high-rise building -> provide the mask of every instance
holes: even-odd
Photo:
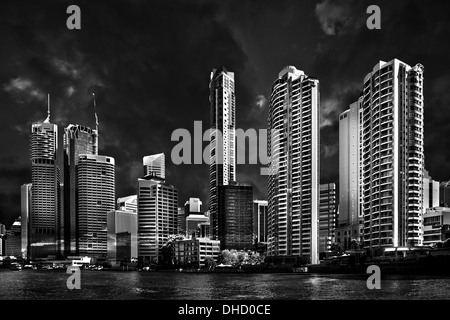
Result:
[[[129,210],[112,210],[107,213],[107,226],[108,238],[107,243],[108,259],[112,264],[113,266],[120,265],[121,262],[131,262],[132,258],[137,259],[138,255],[137,250],[137,213]]]
[[[234,72],[228,72],[223,66],[219,69],[215,69],[211,72],[209,85],[210,93],[209,97],[210,105],[210,122],[211,126],[210,143],[210,201],[209,208],[211,216],[211,228],[213,239],[218,239],[219,218],[218,215],[218,186],[227,185],[232,181],[236,181],[236,161],[235,138],[235,93]]]
[[[265,243],[267,242],[268,226],[268,202],[265,200],[253,200],[253,237],[256,243],[260,242]]]
[[[437,207],[440,205],[440,198],[439,200],[440,192],[440,184],[438,181],[434,181],[430,175],[429,175],[428,171],[424,169],[423,184],[423,212],[425,213],[428,208],[432,208]]]
[[[320,173],[319,166],[320,157],[319,142],[319,81],[292,66],[287,66],[279,74],[272,87],[269,109],[268,129],[269,133],[268,145],[269,161],[268,192],[268,254],[274,256],[300,256],[312,263],[318,263],[319,182]]]
[[[401,61],[394,59],[388,62],[380,61],[364,79],[364,86],[362,95],[363,123],[362,139],[364,226],[364,247],[373,251],[386,247],[411,246],[422,245],[423,239],[422,227],[423,221],[423,192],[424,148],[423,122],[424,108],[423,88],[424,88],[423,66],[419,64],[412,67]]]
[[[117,210],[121,210],[130,211],[137,213],[137,195],[130,195],[132,196],[122,197],[117,199]]]
[[[98,155],[98,129],[92,129],[86,126],[70,124],[65,130],[63,139],[64,145],[64,152],[63,156],[64,160],[64,247],[66,255],[75,253],[77,249],[78,222],[77,209],[77,196],[78,182],[76,178],[79,156],[83,154],[90,155]]]
[[[163,246],[169,238],[169,236],[177,234],[178,193],[175,187],[166,183],[163,179],[151,175],[138,179],[138,254],[140,262],[144,267],[162,260],[162,254],[161,250]]]
[[[361,141],[362,119],[362,97],[359,100],[351,104],[349,109],[340,114],[339,119],[339,194],[340,192],[339,201],[340,208],[339,213],[339,225],[356,225],[363,221],[362,192],[362,172],[361,159],[362,145]]]
[[[115,163],[114,158],[107,156],[84,154],[79,155],[76,175],[78,196],[77,197],[77,215],[78,219],[77,230],[77,254],[95,257],[103,257],[107,255],[107,212],[115,209]]]
[[[336,236],[336,240],[344,250],[349,250],[353,240],[362,245],[363,239],[363,228],[364,224],[363,209],[362,150],[362,97],[355,102],[350,104],[350,108],[339,115],[339,215],[335,232]]]
[[[253,248],[253,187],[245,184],[232,183],[228,185],[222,185],[218,187],[218,240],[220,240],[222,249],[233,249],[240,250],[247,249],[249,250]]]
[[[22,257],[22,239],[21,234],[22,230],[21,223],[21,217],[17,218],[19,219],[16,219],[11,227],[11,229],[6,231],[6,246],[5,255],[9,256],[13,256],[17,258]]]
[[[336,185],[333,183],[326,184],[320,184],[320,202],[319,225],[319,254],[330,251],[331,246],[335,239],[336,217]]]
[[[29,226],[30,213],[31,209],[31,183],[25,183],[20,188],[20,211],[22,230],[21,229],[22,237],[22,258],[28,258],[29,246],[29,240],[28,236]]]
[[[48,117],[42,122],[36,122],[32,124],[30,138],[30,149],[32,168],[31,191],[32,195],[31,206],[31,213],[29,219],[30,258],[46,258],[49,256],[55,256],[59,254],[60,227],[62,222],[60,203],[60,172],[57,159],[58,143],[58,130],[57,125],[50,123],[50,107],[48,110]]]
[[[147,176],[149,175],[165,179],[165,157],[164,153],[160,153],[160,154],[151,155],[143,157],[144,175]]]

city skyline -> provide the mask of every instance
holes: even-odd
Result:
[[[379,60],[389,61],[395,57],[412,65],[420,63],[425,66],[424,98],[425,166],[435,181],[450,180],[450,158],[448,142],[440,138],[449,134],[446,124],[450,117],[445,108],[450,100],[449,92],[450,80],[443,67],[448,63],[448,26],[443,3],[425,4],[419,1],[390,3],[381,1],[382,29],[374,31],[365,28],[367,2],[322,1],[297,3],[289,2],[257,4],[230,2],[225,3],[211,2],[148,5],[129,2],[124,6],[99,2],[95,4],[79,3],[82,13],[82,31],[70,31],[65,28],[65,4],[46,5],[45,9],[36,4],[3,4],[0,33],[6,44],[2,53],[4,67],[0,73],[0,101],[8,124],[0,129],[0,145],[4,151],[0,157],[0,222],[8,226],[20,215],[20,186],[31,181],[28,144],[31,122],[45,118],[47,93],[51,94],[52,120],[58,127],[60,138],[63,128],[74,122],[94,128],[95,122],[92,93],[96,93],[101,135],[98,153],[116,158],[117,198],[136,193],[136,179],[142,175],[142,156],[163,152],[169,156],[174,143],[170,141],[170,133],[177,128],[185,128],[192,132],[194,120],[201,120],[205,129],[209,124],[208,75],[211,69],[224,66],[235,73],[236,95],[236,126],[245,129],[266,127],[271,84],[284,66],[293,65],[320,80],[321,88],[321,183],[338,182],[337,140],[338,116],[361,94],[364,74]],[[200,198],[207,208],[208,194],[208,165],[176,165],[167,161],[167,178],[180,192],[180,205],[191,196]],[[260,165],[237,165],[238,181],[253,183],[256,199],[266,199],[267,177],[259,175]],[[179,19],[174,19],[163,34],[159,17],[169,12]],[[183,83],[176,83],[170,75],[184,68]],[[118,54],[106,54],[102,48],[110,49]],[[103,11],[109,19],[98,19]],[[129,46],[139,49],[129,53]],[[184,56],[175,48],[183,48]],[[116,15],[123,11],[123,20]],[[166,94],[174,90],[177,95]]]

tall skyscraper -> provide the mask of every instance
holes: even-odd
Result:
[[[77,254],[98,257],[106,256],[107,252],[107,212],[115,209],[115,163],[114,158],[106,156],[85,154],[79,155],[76,176],[78,197],[77,198],[77,215],[78,219],[77,228]]]
[[[339,184],[340,200],[339,202],[340,208],[339,225],[356,225],[363,219],[362,202],[362,172],[361,159],[362,145],[361,141],[362,119],[362,97],[359,100],[351,104],[349,109],[340,114],[339,119]]]
[[[161,261],[162,257],[161,249],[171,235],[177,234],[178,194],[177,189],[173,186],[166,183],[163,179],[149,175],[139,179],[138,180],[138,256],[141,264],[145,266]]]
[[[232,249],[241,250],[245,249],[249,250],[253,248],[253,187],[245,184],[231,183],[228,185],[222,185],[218,186],[218,240],[220,240],[222,249]]]
[[[320,175],[319,164],[320,159],[319,140],[319,81],[292,66],[287,66],[279,74],[278,79],[273,83],[270,101],[268,125],[269,133],[268,145],[269,161],[268,192],[268,216],[269,222],[268,239],[268,254],[275,256],[301,256],[312,263],[318,263],[319,180]]]
[[[219,69],[215,69],[211,72],[209,85],[210,93],[209,97],[210,105],[210,121],[211,125],[210,146],[210,201],[209,208],[211,216],[212,235],[213,239],[218,239],[218,190],[218,186],[227,185],[232,181],[236,181],[236,167],[235,132],[235,93],[234,72],[228,72],[223,66]]]
[[[349,250],[353,239],[359,243],[363,243],[363,228],[364,224],[363,210],[362,147],[362,104],[363,100],[362,97],[350,105],[350,108],[339,115],[339,212],[338,225],[336,226],[337,242],[339,242],[344,250]]]
[[[336,218],[336,185],[333,183],[326,184],[320,184],[320,203],[319,226],[319,255],[330,250],[335,238]]]
[[[165,179],[165,157],[164,153],[160,153],[160,154],[151,155],[143,157],[144,175],[146,176],[150,175],[164,179]]]
[[[394,59],[388,62],[380,61],[364,79],[364,87],[362,95],[363,121],[362,141],[364,224],[364,247],[373,251],[385,247],[389,247],[422,245],[423,239],[422,225],[423,221],[423,202],[424,138],[423,128],[424,102],[423,93],[424,69],[422,65],[418,64],[412,67],[401,61]]]
[[[253,200],[253,236],[256,242],[263,242],[263,243],[267,242],[268,226],[268,202],[264,200]]]
[[[63,142],[64,142],[64,245],[66,254],[75,253],[77,249],[78,219],[77,212],[77,195],[78,183],[76,179],[76,174],[80,154],[93,155],[98,155],[98,129],[92,129],[86,126],[70,124],[65,130]]]
[[[29,220],[31,208],[31,183],[27,184],[23,184],[21,187],[21,229],[22,227],[21,234],[21,245],[22,257],[26,259],[29,255],[29,235],[28,237],[29,229]]]
[[[32,184],[31,191],[32,195],[31,206],[31,214],[29,218],[30,228],[30,257],[34,259],[37,258],[45,258],[50,255],[53,256],[59,254],[59,246],[58,239],[60,239],[61,212],[60,203],[60,172],[57,159],[58,141],[58,130],[57,125],[50,123],[50,104],[48,104],[48,117],[42,122],[36,122],[32,124],[30,138],[30,149],[32,169]]]

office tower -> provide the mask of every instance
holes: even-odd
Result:
[[[21,247],[22,257],[26,259],[29,255],[29,239],[28,235],[29,229],[29,221],[31,206],[31,183],[27,184],[23,184],[21,187],[21,243]]]
[[[77,215],[78,219],[77,228],[77,254],[93,257],[99,257],[106,256],[107,252],[107,212],[115,209],[115,163],[114,158],[106,156],[85,154],[79,155],[76,175],[77,187]]]
[[[160,154],[151,155],[143,157],[144,175],[147,176],[149,175],[165,179],[165,157],[164,153],[160,153]]]
[[[264,200],[253,200],[253,238],[256,243],[261,242],[267,242],[268,227],[267,223],[268,213],[268,202]]]
[[[439,200],[440,192],[439,194],[440,188],[440,184],[438,181],[434,181],[429,174],[427,170],[424,169],[423,182],[423,212],[425,213],[428,208],[432,208],[437,207],[440,205],[440,198]]]
[[[209,97],[210,105],[210,121],[211,125],[210,146],[210,201],[209,208],[211,215],[211,226],[213,239],[218,239],[218,209],[217,205],[218,197],[218,186],[223,185],[227,185],[232,181],[236,181],[236,170],[235,166],[236,162],[235,137],[235,95],[234,72],[228,72],[223,66],[219,69],[215,69],[211,72],[209,85],[210,93]]]
[[[363,121],[362,151],[363,163],[364,247],[375,253],[383,247],[413,246],[422,245],[423,185],[424,156],[423,145],[423,110],[424,104],[423,93],[424,69],[422,65],[418,64],[412,67],[396,59],[386,62],[380,61],[364,79],[364,87],[362,95]]]
[[[108,236],[107,245],[108,259],[113,266],[120,265],[121,262],[131,262],[132,259],[137,259],[138,255],[137,250],[137,212],[128,210],[112,210],[107,213],[107,228]]]
[[[137,213],[137,195],[130,195],[132,196],[122,197],[117,199],[117,210],[121,210],[130,211]]]
[[[320,186],[319,229],[319,254],[323,254],[325,252],[330,251],[332,243],[333,243],[335,238],[336,218],[336,185],[333,183],[326,184],[321,184]]]
[[[171,235],[177,234],[177,211],[178,194],[177,189],[160,178],[149,175],[139,179],[138,180],[138,253],[140,263],[144,266],[148,266],[162,260],[162,254],[161,249]]]
[[[445,181],[447,182],[442,182],[440,183],[439,192],[439,198],[440,206],[443,207],[450,207],[450,181]]]
[[[50,123],[50,106],[48,109],[48,117],[42,122],[36,122],[32,124],[30,138],[30,149],[32,168],[32,182],[31,191],[32,195],[31,206],[31,213],[29,218],[30,258],[45,258],[59,254],[58,245],[58,241],[60,237],[59,233],[61,221],[60,198],[59,190],[60,184],[60,172],[57,161],[58,139],[58,130],[57,125]]]
[[[64,248],[66,254],[75,254],[77,249],[78,222],[77,209],[77,194],[78,182],[76,179],[76,174],[80,155],[84,154],[89,155],[98,155],[98,129],[92,129],[86,126],[70,124],[65,130],[63,142],[64,142],[64,152],[63,156],[64,160]]]
[[[13,256],[17,258],[21,258],[22,256],[22,239],[21,234],[22,230],[21,223],[21,217],[19,217],[19,218],[15,220],[10,230],[6,230],[6,236],[7,234],[6,242],[6,246],[5,255],[9,256]]]
[[[339,115],[339,217],[335,232],[337,236],[336,241],[341,244],[342,250],[349,250],[353,240],[359,243],[363,243],[363,229],[364,225],[363,208],[363,203],[362,154],[362,97],[350,105],[349,109]]]
[[[232,249],[241,250],[245,249],[249,250],[253,248],[253,187],[245,184],[239,184],[234,182],[228,185],[224,185],[218,186],[218,240],[220,240],[222,249]]]
[[[318,248],[319,190],[319,163],[320,159],[319,140],[319,81],[292,66],[287,66],[279,74],[278,79],[274,82],[270,99],[268,124],[269,134],[268,144],[269,162],[268,191],[268,254],[275,256],[300,256],[312,263],[318,263]]]

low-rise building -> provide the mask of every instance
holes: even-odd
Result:
[[[191,239],[175,239],[172,243],[172,250],[174,265],[177,267],[188,267],[199,268],[205,266],[205,260],[209,257],[213,259],[217,262],[220,252],[220,241],[216,240],[212,240],[208,238],[198,238],[194,237]]]
[[[450,207],[436,207],[427,209],[424,215],[424,238],[423,245],[432,245],[444,241],[450,237]]]

